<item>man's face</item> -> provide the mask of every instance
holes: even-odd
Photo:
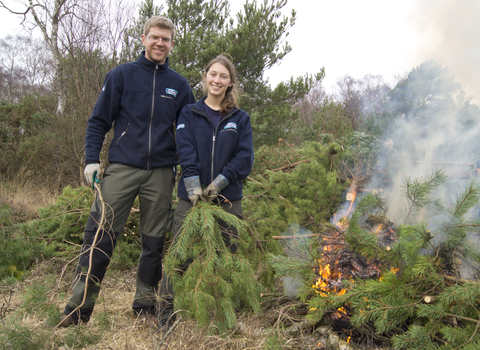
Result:
[[[172,39],[172,35],[171,30],[157,27],[153,27],[149,29],[148,35],[142,35],[142,42],[146,49],[145,56],[150,61],[160,64],[164,64],[168,55],[174,44],[174,42]]]

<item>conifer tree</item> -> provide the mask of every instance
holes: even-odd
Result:
[[[152,0],[143,0],[145,1],[139,4],[138,17],[134,20],[134,24],[129,28],[126,31],[123,38],[122,50],[119,63],[134,61],[138,58],[141,52],[145,48],[142,44],[141,37],[142,36],[145,22],[151,17],[160,15],[163,5],[159,7],[154,5]]]
[[[292,11],[291,16],[282,16],[282,10],[287,5],[287,0],[246,1],[240,11],[232,17],[228,0],[166,0],[163,8],[154,6],[152,0],[146,0],[140,4],[139,17],[125,35],[122,56],[122,61],[135,60],[142,49],[140,39],[145,21],[151,16],[160,14],[172,20],[176,27],[175,44],[170,53],[169,66],[187,79],[198,100],[202,95],[202,79],[204,69],[210,60],[220,54],[228,54],[236,68],[238,78],[243,94],[240,105],[251,117],[255,145],[273,145],[280,138],[286,138],[292,128],[291,124],[296,118],[292,106],[311,90],[313,86],[324,78],[324,69],[320,68],[318,73],[290,79],[272,88],[264,77],[266,71],[281,62],[291,49],[286,39],[296,19],[296,12]]]

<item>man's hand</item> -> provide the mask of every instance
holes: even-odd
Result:
[[[215,184],[213,182],[208,185],[208,186],[203,192],[203,197],[207,199],[210,202],[214,200],[218,195],[218,190]]]
[[[201,188],[198,187],[198,188],[193,189],[193,190],[192,194],[188,197],[194,206],[197,204],[199,199],[200,199],[204,202],[206,202],[206,200],[203,195],[202,192]]]
[[[100,165],[97,163],[94,163],[86,165],[84,172],[84,175],[86,180],[89,185],[93,185],[94,179],[93,177],[96,171],[96,177],[99,181],[100,179],[99,175],[100,177],[101,170]]]

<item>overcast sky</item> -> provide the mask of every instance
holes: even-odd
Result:
[[[287,39],[293,49],[279,65],[266,73],[272,86],[290,78],[318,72],[324,66],[326,73],[324,84],[327,89],[331,89],[338,79],[348,74],[355,78],[361,78],[368,74],[381,75],[392,87],[396,76],[402,75],[426,60],[434,59],[448,67],[458,82],[462,84],[467,94],[475,96],[476,104],[480,99],[480,0],[289,0],[283,14],[289,15],[293,7],[297,13],[297,20]],[[4,38],[8,33],[17,33],[21,31],[18,18],[9,14],[6,10],[0,8],[0,38]],[[232,14],[237,12],[245,0],[230,0]],[[5,5],[15,4],[16,0],[5,0]],[[155,5],[161,5],[164,1],[154,0]]]

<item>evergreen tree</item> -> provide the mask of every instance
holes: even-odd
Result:
[[[240,84],[243,91],[240,107],[251,115],[255,148],[264,145],[274,145],[279,138],[286,138],[292,123],[296,118],[291,106],[305,95],[317,83],[323,79],[324,73],[323,68],[317,73],[291,79],[280,84],[275,88],[271,88],[264,75],[267,70],[276,65],[290,52],[291,48],[285,40],[288,35],[288,30],[295,24],[296,14],[293,10],[291,16],[281,18],[281,12],[288,0],[270,1],[266,0],[259,4],[255,1],[245,3],[242,10],[233,18],[230,14],[229,4],[227,0],[208,1],[204,0],[166,0],[165,5],[166,9],[162,14],[172,20],[176,26],[175,45],[170,54],[170,67],[186,77],[198,100],[202,95],[202,87],[201,83],[205,67],[211,59],[220,54],[226,54],[230,56],[236,68]],[[136,58],[141,50],[140,38],[142,33],[143,24],[150,16],[159,14],[160,8],[154,7],[152,1],[148,0],[141,4],[139,18],[125,36],[125,50],[122,56],[123,60]]]
[[[412,119],[419,118],[428,119],[435,116],[436,113],[441,113],[442,110],[449,109],[454,106],[457,93],[461,90],[460,84],[455,82],[453,77],[447,68],[432,60],[423,63],[414,69],[408,74],[407,78],[399,82],[395,88],[390,92],[388,102],[387,109],[392,113],[403,114],[405,118]]]
[[[222,0],[207,1],[203,0],[166,0],[167,11],[163,14],[168,18],[172,20],[176,27],[177,31],[175,39],[175,45],[170,55],[171,59],[171,67],[185,77],[189,82],[196,95],[196,99],[202,97],[201,86],[204,70],[209,61],[219,54],[227,52],[227,48],[225,35],[228,27],[229,11],[228,1]],[[234,56],[234,62],[238,61]]]
[[[126,30],[123,41],[122,50],[119,63],[123,63],[133,61],[137,59],[144,47],[142,44],[141,37],[143,33],[144,25],[147,20],[153,16],[159,16],[164,6],[156,6],[153,4],[153,0],[145,0],[139,4],[139,17],[134,20],[134,24]]]

